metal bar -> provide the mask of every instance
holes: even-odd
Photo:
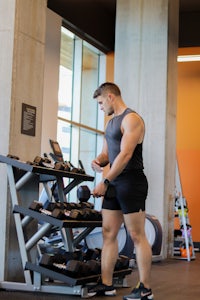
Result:
[[[85,229],[78,235],[73,239],[73,246],[76,247],[79,242],[80,244],[80,240],[81,241],[95,228],[93,227],[89,227]]]
[[[63,190],[63,192],[65,195],[70,192],[73,188],[85,180],[81,179],[77,179],[79,178],[72,180]]]
[[[62,239],[64,246],[65,250],[68,251],[74,251],[73,242],[73,233],[71,228],[63,228],[59,231],[61,232]]]
[[[28,172],[20,178],[16,183],[15,185],[16,189],[16,190],[20,190],[29,180],[35,176],[35,174],[30,172]]]
[[[8,290],[29,291],[34,292],[34,286],[31,284],[17,282],[13,282],[3,281],[1,282],[0,283],[0,287],[3,289]]]
[[[15,213],[14,216],[15,223],[19,245],[23,268],[24,268],[26,263],[28,260],[27,251],[26,253],[24,236],[21,224],[21,219],[20,214]],[[14,177],[12,166],[8,165],[7,166],[7,172],[10,190],[12,205],[18,205],[18,201],[17,194],[15,186],[15,182]],[[25,280],[27,284],[31,284],[32,283],[31,276],[30,272],[24,271]]]
[[[26,250],[28,251],[48,232],[52,226],[52,224],[48,223],[44,223],[36,233],[29,239],[25,245]]]
[[[62,177],[57,177],[58,194],[59,199],[61,202],[65,202],[66,200],[66,199],[65,195],[63,191],[64,187],[64,185]]]
[[[66,284],[60,285],[56,284],[46,285],[41,285],[38,291],[38,286],[32,285],[34,284],[29,285],[24,283],[20,283],[3,281],[4,282],[0,282],[0,286],[2,289],[11,290],[22,291],[39,292],[56,294],[81,295],[81,296],[85,294],[81,285],[72,286],[66,286]]]
[[[25,228],[33,219],[33,218],[29,216],[25,216],[22,220],[21,222],[22,228]]]
[[[34,290],[36,291],[40,291],[41,289],[42,278],[41,273],[37,272],[33,272],[33,278]]]
[[[51,188],[49,187],[49,183],[43,182],[43,185],[47,196],[49,201],[51,202],[52,200],[54,203],[55,199],[54,201],[54,196],[52,194]]]

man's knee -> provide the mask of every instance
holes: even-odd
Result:
[[[146,238],[145,234],[142,230],[142,232],[140,231],[129,230],[129,234],[134,244],[135,245],[136,245],[143,242]]]
[[[105,226],[102,228],[102,232],[104,241],[107,240],[111,240],[109,241],[116,240],[118,232],[115,230],[110,226]]]

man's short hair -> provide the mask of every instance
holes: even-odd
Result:
[[[110,92],[111,93],[112,93],[117,96],[121,96],[121,92],[118,86],[115,84],[111,82],[106,82],[102,84],[95,90],[95,91],[93,95],[93,98],[97,98],[99,96],[104,95]]]

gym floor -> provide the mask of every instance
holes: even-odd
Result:
[[[189,262],[187,260],[171,259],[165,260],[160,262],[156,262],[152,264],[152,287],[154,295],[154,300],[186,300],[191,299],[196,300],[200,299],[200,282],[199,278],[200,274],[200,253],[196,251],[196,258]],[[13,291],[8,291],[0,290],[0,299],[3,300],[69,300],[84,299],[79,296],[73,296],[69,295],[36,293]],[[121,288],[117,289],[117,296],[112,298],[116,300],[122,299],[123,295],[129,294],[132,288]],[[131,286],[136,284],[138,279],[137,274],[137,268],[135,268],[132,274],[127,276],[127,281]],[[112,297],[94,297],[90,299],[96,300],[99,299],[109,299]]]

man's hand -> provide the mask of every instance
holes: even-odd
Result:
[[[93,170],[94,171],[100,173],[104,170],[103,169],[100,165],[100,162],[96,159],[92,161],[91,166]]]
[[[100,183],[96,185],[92,192],[93,196],[96,197],[100,197],[104,196],[108,187],[105,183],[104,184],[102,180]]]

